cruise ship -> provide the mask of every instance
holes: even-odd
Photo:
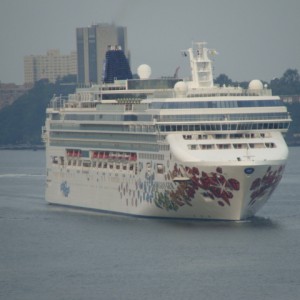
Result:
[[[47,109],[43,137],[46,147],[46,202],[54,204],[95,210],[103,212],[143,217],[193,219],[240,220],[252,217],[267,202],[282,178],[288,155],[288,148],[283,137],[291,121],[290,115],[278,96],[273,96],[271,90],[259,80],[252,80],[247,88],[215,85],[213,81],[212,63],[215,50],[206,48],[206,43],[198,42],[182,53],[190,62],[191,78],[184,80],[173,78],[150,79],[151,69],[148,65],[141,65],[138,69],[139,79],[113,77],[110,73],[102,83],[80,88],[66,98],[54,96]],[[117,46],[108,51],[121,51]]]

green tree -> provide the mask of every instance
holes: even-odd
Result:
[[[45,121],[45,117],[46,109],[50,100],[54,94],[61,95],[66,95],[75,91],[75,84],[65,84],[72,82],[73,78],[68,77],[67,81],[59,80],[54,84],[50,83],[46,80],[41,80],[35,83],[34,87],[25,94],[20,97],[10,106],[6,107],[0,111],[0,145],[10,145],[26,144],[37,145],[42,143],[41,136],[41,128]]]
[[[281,78],[277,78],[273,79],[270,83],[270,87],[275,95],[296,95],[300,94],[300,77],[297,69],[287,69]]]
[[[214,81],[214,82],[220,86],[225,86],[223,85],[228,86],[233,85],[233,81],[225,74],[224,75],[223,73],[219,75]]]

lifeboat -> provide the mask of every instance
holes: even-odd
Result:
[[[103,158],[104,159],[108,159],[109,158],[109,154],[106,152],[104,152],[103,155],[102,159]]]
[[[123,157],[125,160],[129,160],[130,155],[128,153],[124,153]]]
[[[129,159],[131,161],[136,161],[137,159],[137,154],[135,153],[131,153]]]

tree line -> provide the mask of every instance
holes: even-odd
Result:
[[[41,129],[45,122],[46,110],[50,100],[54,94],[59,95],[67,95],[75,91],[76,85],[71,83],[76,82],[76,76],[70,75],[58,80],[54,83],[51,83],[47,80],[41,80],[35,83],[34,87],[18,98],[12,105],[4,107],[0,112],[0,145],[38,145],[42,144],[41,135]]]
[[[263,84],[267,84],[267,85],[272,91],[274,95],[300,95],[300,77],[299,73],[297,69],[287,69],[284,73],[281,78],[275,78],[269,82],[263,81]],[[221,86],[225,85],[228,86],[239,86],[243,88],[247,88],[249,83],[250,82],[244,81],[240,82],[231,80],[226,74],[221,74],[213,81]]]

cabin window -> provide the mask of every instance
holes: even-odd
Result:
[[[236,149],[241,149],[242,148],[242,144],[233,144],[233,147]]]
[[[275,144],[273,143],[265,143],[265,146],[268,148],[275,148]]]
[[[230,144],[218,144],[218,148],[221,149],[229,149],[230,148]]]
[[[214,147],[214,145],[212,144],[203,144],[202,146],[201,144],[201,149],[206,150],[213,149]]]
[[[83,161],[83,167],[90,167],[91,166],[91,162],[89,161]]]

